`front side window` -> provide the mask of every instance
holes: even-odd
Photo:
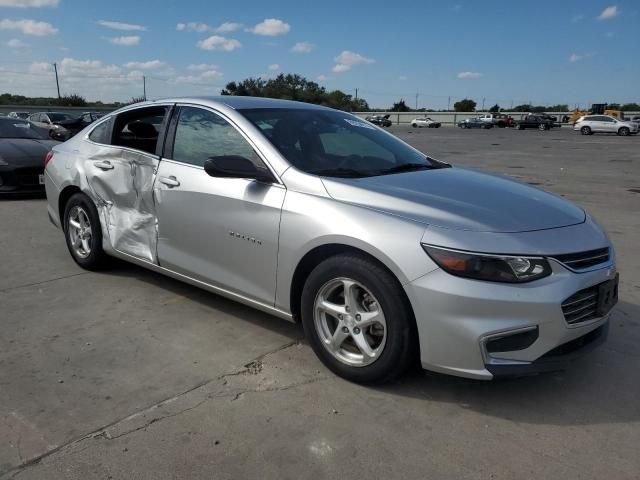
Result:
[[[322,176],[345,177],[363,177],[398,173],[406,171],[442,168],[448,165],[429,158],[395,137],[348,113],[329,110],[275,108],[277,109],[244,109],[239,112],[252,122],[292,165],[305,172]]]
[[[179,114],[173,147],[172,159],[189,164],[202,167],[208,158],[219,156],[240,156],[250,160],[260,169],[266,168],[251,146],[239,132],[236,128],[220,116],[210,111],[194,107],[182,107]]]

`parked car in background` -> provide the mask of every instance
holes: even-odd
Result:
[[[419,128],[423,127],[432,128],[439,128],[442,123],[435,121],[429,117],[424,117],[420,117],[412,119],[411,124],[413,128]]]
[[[621,136],[625,136],[638,133],[639,128],[637,123],[630,121],[620,120],[612,116],[606,115],[588,115],[580,118],[574,125],[574,130],[579,131],[584,135],[590,135],[594,133],[615,133]]]
[[[392,126],[392,122],[390,119],[390,114],[385,114],[387,115],[382,115],[366,116],[365,120],[370,122],[381,127],[388,127]]]
[[[77,118],[67,113],[57,112],[38,112],[32,114],[28,117],[29,121],[33,123],[37,126],[47,130],[50,137],[56,140],[64,141],[68,139],[72,136],[71,130],[67,128],[65,124],[69,124],[73,125],[77,120]]]
[[[528,114],[523,119],[515,121],[515,127],[519,130],[529,129],[534,128],[538,129],[542,131],[548,130],[554,127],[560,127],[560,124],[557,123],[548,116],[539,115],[535,114]]]
[[[28,118],[30,114],[29,112],[10,112],[7,116],[10,118],[24,119],[28,119]]]
[[[84,112],[79,116],[74,119],[71,119],[59,122],[59,125],[63,126],[68,131],[70,136],[73,136],[90,124],[104,116],[104,114],[96,112]]]
[[[46,130],[40,129],[30,122],[22,119],[5,117],[0,119],[0,196],[34,193],[44,193],[44,160],[46,156],[55,145],[59,143],[50,139]]]
[[[474,128],[489,129],[493,128],[493,123],[484,121],[479,118],[469,118],[471,119],[466,119],[462,121],[458,122],[457,126],[461,128],[465,128],[469,129]]]
[[[355,382],[389,382],[419,360],[425,369],[482,380],[552,370],[606,339],[610,311],[616,303],[618,280],[613,246],[603,229],[580,208],[559,197],[514,180],[440,162],[346,112],[310,104],[273,99],[231,96],[219,98],[174,98],[128,106],[99,121],[85,133],[55,147],[44,168],[49,219],[62,230],[71,258],[84,269],[98,269],[115,256],[301,324],[316,355],[335,373]]]
[[[490,113],[478,117],[481,121],[492,124],[500,128],[504,128],[511,125],[512,121],[512,117],[505,114],[499,113]]]

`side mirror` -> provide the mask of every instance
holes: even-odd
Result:
[[[263,182],[272,183],[274,179],[269,172],[257,168],[254,163],[244,157],[236,155],[226,155],[222,156],[214,156],[207,159],[204,164],[204,169],[207,174],[213,177],[228,178],[235,178],[254,179]]]

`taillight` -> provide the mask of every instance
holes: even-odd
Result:
[[[44,167],[46,168],[47,164],[51,161],[54,155],[54,153],[53,151],[49,151],[45,156],[43,160]]]

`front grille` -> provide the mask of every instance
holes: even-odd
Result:
[[[577,292],[562,303],[562,308],[564,316],[568,324],[575,324],[587,321],[597,317],[597,313],[599,286],[597,285]]]
[[[572,269],[577,270],[588,268],[609,261],[610,256],[609,247],[599,249],[570,254],[556,255],[551,257]]]
[[[43,167],[37,167],[33,168],[22,168],[16,169],[15,174],[16,179],[18,184],[24,186],[35,186],[39,185],[39,175],[43,173]]]

